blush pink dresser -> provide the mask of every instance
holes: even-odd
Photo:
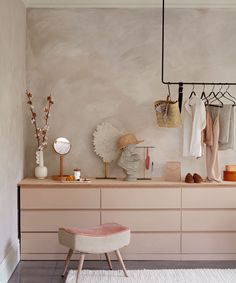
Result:
[[[97,225],[109,222],[116,222],[129,227],[132,232],[130,245],[122,250],[124,259],[137,260],[236,260],[236,184],[228,182],[220,184],[192,184],[149,181],[126,182],[115,180],[95,180],[88,184],[70,183],[63,183],[56,181],[48,180],[24,179],[19,184],[19,197],[21,260],[46,260],[65,259],[67,250],[58,244],[57,233],[59,227],[66,226],[74,226],[85,227]],[[97,259],[100,257],[91,255],[89,259]],[[76,254],[74,258],[79,258]]]

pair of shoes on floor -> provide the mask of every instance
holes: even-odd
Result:
[[[188,173],[185,178],[185,182],[188,183],[199,183],[203,182],[203,180],[201,176],[199,174],[195,173],[193,175],[190,173]]]

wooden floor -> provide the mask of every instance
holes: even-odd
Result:
[[[18,265],[16,269],[8,283],[61,283],[65,282],[65,279],[62,279],[61,276],[63,270],[64,262],[62,261],[21,261]],[[180,268],[184,269],[195,268],[236,268],[236,261],[127,261],[125,262],[127,269],[176,269]],[[108,269],[108,264],[104,261],[85,261],[84,266],[85,269]],[[77,269],[78,261],[71,261],[69,269]],[[113,268],[116,269],[120,268],[118,263],[115,261],[113,261]]]

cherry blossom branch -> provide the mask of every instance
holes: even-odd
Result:
[[[27,91],[26,90],[27,99],[28,97],[28,102],[26,102],[30,105],[30,109],[32,116],[31,121],[34,126],[35,130],[35,136],[37,140],[38,148],[38,150],[43,150],[47,145],[47,133],[49,129],[48,120],[50,116],[50,113],[51,105],[55,103],[54,102],[51,96],[51,95],[47,97],[47,101],[48,105],[44,108],[45,116],[45,123],[44,127],[37,127],[37,118],[36,120],[37,115],[35,111],[34,113],[34,107],[32,101],[33,94]]]
[[[34,111],[33,112],[34,108],[32,101],[32,97],[33,97],[32,93],[31,93],[27,91],[26,90],[27,99],[28,97],[28,102],[26,102],[30,105],[30,109],[32,116],[31,121],[35,128],[35,136],[37,140],[38,148],[40,145],[40,139],[37,126],[36,117],[37,116],[35,112]]]

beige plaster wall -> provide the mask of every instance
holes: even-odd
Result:
[[[20,0],[0,0],[0,45],[1,47],[0,58],[0,131],[1,135],[0,140],[0,158],[1,162],[0,177],[0,264],[12,249],[16,249],[18,241],[17,226],[17,188],[16,184],[22,179],[24,166],[24,149],[23,126],[23,112],[22,108],[23,94],[25,91],[25,70],[26,12],[23,2]]]
[[[51,92],[56,102],[50,121],[49,146],[45,153],[45,161],[50,175],[58,173],[58,158],[50,147],[55,137],[64,136],[71,140],[72,150],[66,158],[65,163],[67,173],[71,173],[73,168],[81,167],[83,175],[94,176],[102,175],[102,164],[98,157],[93,153],[92,142],[92,134],[98,124],[104,121],[109,121],[118,127],[134,132],[139,139],[145,139],[145,145],[152,145],[156,147],[150,154],[155,163],[154,176],[162,176],[164,162],[171,160],[180,160],[182,164],[182,174],[189,172],[198,172],[204,175],[205,171],[205,163],[204,158],[197,160],[182,157],[182,129],[159,129],[156,124],[153,102],[164,97],[167,92],[166,87],[160,83],[161,69],[161,9],[31,9],[27,14],[28,37],[27,62],[27,84],[35,96],[35,100],[39,111],[43,106],[43,98]],[[221,73],[223,77],[219,76],[219,69],[214,68],[219,62],[219,53],[223,46],[211,45],[220,35],[216,33],[215,24],[215,10],[204,10],[174,9],[169,11],[166,28],[168,32],[166,40],[169,47],[167,51],[166,68],[170,80],[190,79],[194,80],[218,78],[232,78],[232,72],[236,66],[232,57],[236,40],[230,39],[231,44],[226,45],[231,59],[227,58],[227,64],[221,64]],[[36,143],[33,139],[33,129],[28,120],[27,151],[27,174],[32,176],[34,167]],[[217,12],[221,22],[230,20],[231,30],[235,28],[235,21],[236,11],[222,10]],[[229,151],[220,154],[222,166],[226,163],[235,163],[234,152]],[[114,163],[111,167],[111,174],[122,177],[122,172]],[[203,26],[195,26],[201,21],[203,16],[211,19]],[[195,41],[197,30],[201,32],[198,39],[201,44],[197,46]],[[177,88],[172,88],[173,97],[177,97]],[[190,95],[190,88],[186,88],[184,96]],[[184,33],[179,30],[178,25],[184,28]],[[222,34],[225,30],[217,28]],[[208,38],[210,43],[204,44]],[[142,171],[140,167],[140,177]]]

